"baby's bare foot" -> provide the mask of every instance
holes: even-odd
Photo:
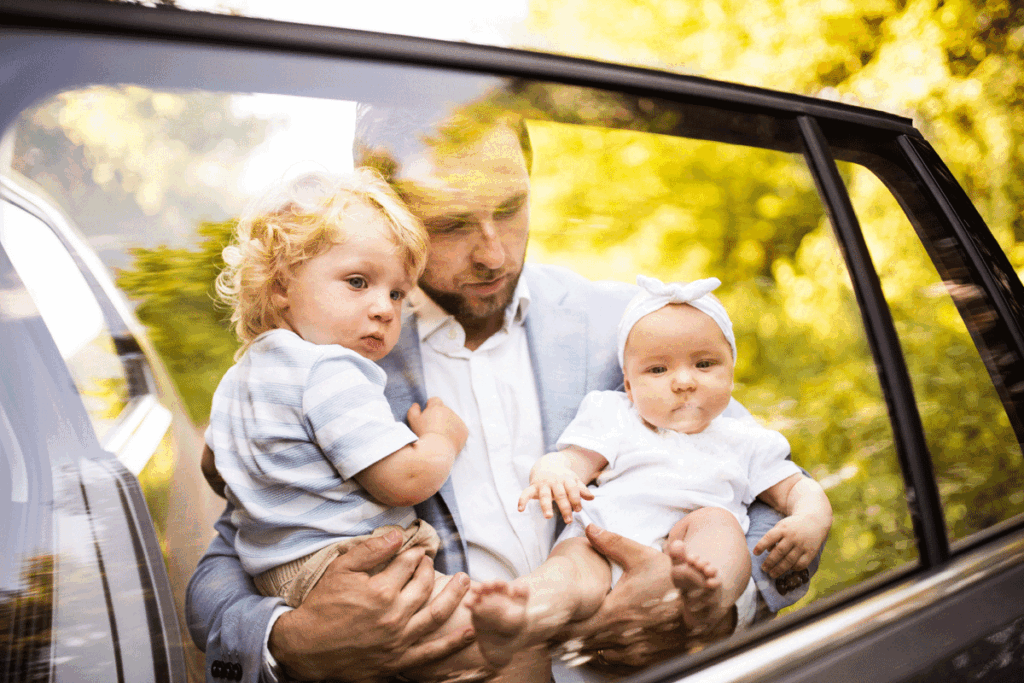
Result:
[[[714,626],[728,614],[730,605],[724,603],[724,595],[721,581],[717,577],[718,571],[708,563],[689,551],[682,542],[677,540],[670,545],[668,552],[672,562],[672,578],[684,601],[683,619],[685,624],[695,633],[700,633]]]
[[[507,665],[521,645],[521,640],[527,625],[527,604],[530,590],[523,585],[501,581],[483,582],[475,587],[468,603],[472,616],[472,622],[477,634],[476,641],[485,659],[493,666],[499,668]]]

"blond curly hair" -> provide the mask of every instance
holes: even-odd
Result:
[[[215,288],[220,299],[232,308],[231,322],[242,345],[235,355],[236,361],[260,334],[281,326],[281,315],[272,301],[272,291],[285,285],[290,273],[300,264],[345,241],[346,235],[360,227],[349,220],[349,208],[367,206],[379,210],[395,244],[401,250],[407,272],[415,283],[426,264],[427,235],[422,225],[379,174],[368,168],[358,168],[351,174],[335,175],[324,172],[309,173],[276,186],[249,207],[237,224],[232,243],[221,252],[226,265],[216,279]]]

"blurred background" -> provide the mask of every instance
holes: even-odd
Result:
[[[567,265],[590,277],[632,281],[638,272],[675,280],[717,275],[739,339],[736,397],[790,440],[796,460],[826,486],[837,517],[824,559],[806,602],[915,559],[916,553],[888,419],[847,276],[811,179],[799,157],[631,131],[622,121],[608,121],[608,127],[569,125],[539,118],[528,123],[535,150],[529,260]],[[1024,265],[1024,8],[1003,0],[586,0],[537,0],[503,3],[373,3],[374,14],[358,15],[347,2],[181,2],[179,7],[523,48],[649,67],[852,103],[909,116],[941,155],[979,210],[1020,274]],[[131,298],[199,430],[206,422],[212,392],[238,347],[226,324],[228,313],[213,303],[212,286],[231,225],[248,198],[273,179],[311,165],[349,167],[353,103],[206,92],[165,92],[104,86],[59,94],[25,111],[8,151],[12,169],[37,183],[70,215]],[[891,195],[869,171],[841,164],[904,346],[938,475],[951,537],[957,540],[1024,511],[1022,454],[979,356],[926,253]],[[159,527],[175,464],[170,449],[141,477]]]

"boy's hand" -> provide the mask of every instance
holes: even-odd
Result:
[[[468,430],[461,418],[453,411],[445,405],[439,397],[431,397],[421,411],[419,404],[414,403],[410,408],[407,414],[407,420],[412,431],[419,437],[429,433],[438,434],[444,436],[450,440],[454,446],[456,453],[462,450],[468,437]]]
[[[545,518],[550,519],[553,515],[552,499],[556,502],[566,524],[571,523],[573,511],[582,511],[581,499],[593,500],[594,496],[585,483],[568,465],[561,453],[549,453],[538,460],[532,468],[530,479],[531,483],[521,494],[518,504],[518,511],[524,511],[529,500],[538,499]]]
[[[753,549],[754,555],[759,555],[767,550],[771,550],[762,565],[762,570],[774,579],[791,570],[798,571],[805,569],[813,559],[824,542],[831,524],[823,524],[815,518],[805,515],[792,515],[784,518],[765,534]]]

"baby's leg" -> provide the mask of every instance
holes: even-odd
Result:
[[[684,623],[697,633],[711,629],[729,615],[732,607],[748,584],[751,572],[750,557],[742,530],[734,515],[721,508],[708,507],[695,510],[674,525],[664,545],[673,563],[672,573],[674,583],[681,591],[684,602]]]
[[[490,683],[549,683],[551,674],[550,658],[545,647],[538,647],[518,650],[500,665],[492,664],[483,654],[479,643],[475,643],[439,662],[402,672],[405,677],[423,683],[486,681]],[[450,618],[435,633],[436,637],[463,630],[472,625],[478,629],[478,641],[480,633],[467,604],[481,585],[473,581],[470,591]],[[436,596],[445,586],[450,577],[437,572],[432,597]]]
[[[517,652],[543,645],[571,622],[587,618],[597,611],[610,587],[611,575],[609,563],[593,549],[585,538],[571,538],[556,545],[546,561],[532,573],[511,583],[496,581],[475,586],[469,604],[477,634],[477,642],[485,658],[497,667],[505,666]]]

